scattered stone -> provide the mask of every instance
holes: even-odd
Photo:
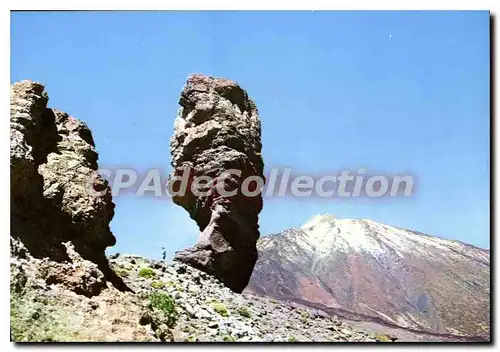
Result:
[[[366,333],[344,326],[340,332],[335,327],[339,322],[332,321],[330,316],[323,316],[320,311],[301,306],[297,313],[290,311],[287,302],[276,301],[272,304],[269,299],[248,294],[239,295],[226,288],[216,279],[204,274],[196,269],[179,263],[166,264],[166,270],[157,272],[156,278],[142,278],[141,281],[128,279],[127,283],[136,293],[140,287],[144,287],[144,297],[141,302],[142,308],[153,290],[152,284],[156,279],[167,284],[153,292],[166,292],[173,300],[177,316],[175,325],[169,326],[165,317],[158,313],[138,315],[138,324],[152,327],[154,338],[188,342],[229,341],[265,341],[288,342],[291,335],[297,342],[312,341],[367,341]],[[111,263],[116,268],[129,267],[131,271],[130,278],[135,278],[145,263],[141,260],[132,265],[130,257],[121,256]],[[189,289],[194,286],[192,278],[199,278],[201,289],[193,290]],[[156,268],[156,261],[149,261],[148,266]],[[160,328],[163,323],[168,329]]]
[[[161,341],[165,342],[170,341],[174,341],[173,336],[173,334],[166,324],[162,324],[156,331],[156,334]]]

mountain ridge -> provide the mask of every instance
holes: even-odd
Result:
[[[259,259],[246,291],[262,295],[291,300],[302,300],[336,309],[341,309],[352,313],[375,317],[404,328],[441,334],[489,336],[489,268],[490,258],[489,250],[465,243],[392,226],[368,219],[340,219],[328,214],[313,216],[301,226],[263,237],[258,243]]]
[[[492,251],[488,248],[485,248],[480,246],[465,242],[460,240],[448,238],[438,235],[422,232],[413,228],[406,228],[402,226],[391,225],[391,224],[381,221],[368,218],[355,217],[343,218],[339,218],[331,214],[325,213],[314,215],[311,219],[315,217],[321,217],[326,216],[331,217],[334,219],[348,220],[355,221],[370,221],[378,223],[386,226],[390,226],[401,230],[410,231],[420,235],[434,237],[447,241],[454,242],[467,246],[473,247],[478,249],[488,251]],[[279,232],[275,232],[263,235],[261,239],[282,234],[286,230]],[[288,230],[296,229],[297,230],[301,229],[304,225],[289,228]]]

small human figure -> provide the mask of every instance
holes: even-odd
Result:
[[[164,247],[162,247],[162,259],[165,260],[166,258],[166,251]]]

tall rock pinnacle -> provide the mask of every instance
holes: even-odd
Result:
[[[241,170],[241,176],[234,175],[224,178],[227,191],[237,190],[233,196],[222,196],[217,190],[214,183],[207,184],[203,194],[194,194],[190,186],[185,193],[173,196],[173,201],[187,210],[192,218],[196,221],[201,231],[198,241],[193,247],[177,253],[174,259],[183,262],[215,276],[235,292],[241,292],[247,285],[257,259],[256,242],[259,238],[258,215],[262,208],[262,198],[260,194],[253,196],[246,196],[240,191],[243,180],[250,176],[257,176],[263,179],[263,168],[260,121],[256,106],[243,89],[235,81],[196,74],[189,77],[179,99],[180,108],[174,126],[175,130],[170,149],[172,155],[173,177],[180,177],[186,170],[190,170],[190,179],[201,176],[207,176],[213,179],[217,178],[229,170]]]

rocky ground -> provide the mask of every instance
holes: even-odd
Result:
[[[225,287],[217,279],[181,263],[167,263],[130,255],[114,255],[110,257],[111,266],[123,279],[133,292],[122,292],[106,282],[96,265],[79,257],[70,244],[66,246],[73,263],[56,263],[31,257],[19,243],[13,243],[16,254],[11,257],[11,339],[16,342],[35,341],[71,341],[216,342],[377,342],[391,342],[391,337],[376,333],[371,334],[354,329],[320,311],[293,304],[246,294],[237,294]]]

